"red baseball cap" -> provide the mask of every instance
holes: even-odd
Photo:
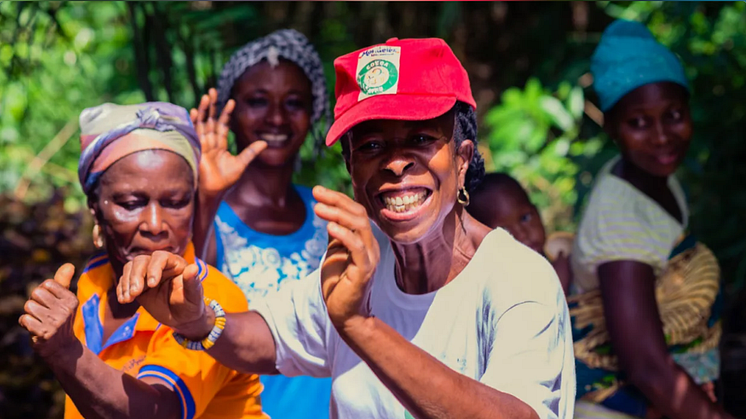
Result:
[[[335,96],[337,100],[334,110],[335,120],[326,137],[326,145],[331,146],[344,134],[354,126],[364,121],[381,119],[398,120],[425,120],[438,117],[450,110],[458,100],[477,108],[472,94],[468,74],[445,41],[437,38],[419,39],[402,39],[392,38],[385,43],[362,49],[337,58],[334,63],[336,76]]]

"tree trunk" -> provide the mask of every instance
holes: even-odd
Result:
[[[135,64],[137,72],[138,83],[145,96],[147,101],[154,101],[155,99],[150,81],[148,75],[150,66],[150,62],[146,47],[143,39],[141,31],[137,23],[137,11],[138,3],[131,2],[127,2],[127,4],[133,36],[133,44],[135,56]]]

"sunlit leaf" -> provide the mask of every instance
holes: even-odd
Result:
[[[575,86],[571,91],[568,100],[568,109],[573,118],[577,120],[582,116],[584,108],[584,97],[582,88],[579,86]]]
[[[541,108],[550,116],[553,123],[558,127],[564,130],[568,130],[572,129],[574,122],[572,115],[567,111],[559,100],[552,96],[545,96],[541,98]]]

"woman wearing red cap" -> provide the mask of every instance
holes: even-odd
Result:
[[[328,146],[341,139],[356,198],[316,186],[316,214],[327,221],[331,240],[320,269],[299,282],[254,305],[250,312],[224,315],[218,308],[204,306],[195,267],[167,252],[141,257],[129,265],[119,287],[119,298],[126,302],[135,298],[157,318],[177,330],[176,337],[189,347],[204,350],[228,367],[267,374],[329,376],[333,378],[331,416],[338,418],[384,418],[437,417],[466,418],[572,418],[575,385],[573,353],[566,302],[555,272],[543,258],[500,229],[492,231],[468,215],[469,191],[477,184],[485,169],[476,147],[475,105],[465,70],[444,41],[437,39],[394,40],[340,57],[335,63],[337,79],[335,121],[327,137]]]

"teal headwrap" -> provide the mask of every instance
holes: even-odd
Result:
[[[617,20],[607,27],[591,59],[591,71],[594,77],[594,88],[599,98],[601,110],[605,112],[612,108],[623,96],[635,89],[646,84],[665,81],[677,83],[688,90],[688,83],[682,65],[677,57],[668,49],[657,41],[646,27],[640,23],[624,20]]]

